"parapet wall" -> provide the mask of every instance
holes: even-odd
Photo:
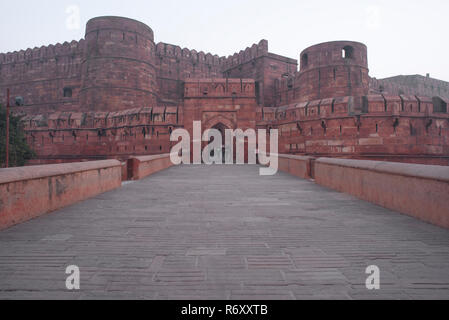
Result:
[[[317,183],[344,193],[348,193],[362,199],[376,204],[414,217],[445,228],[449,228],[449,208],[447,204],[449,193],[449,168],[442,166],[436,166],[353,160],[332,159],[322,158],[315,161],[315,178]]]
[[[119,161],[113,160],[57,165],[52,165],[4,169],[0,169],[0,229],[6,228],[67,206],[105,192],[112,190],[121,186],[121,165]]]
[[[447,205],[447,200],[449,196],[449,167],[426,165],[397,163],[387,162],[324,158],[304,157],[279,154],[279,170],[304,179],[313,179],[319,184],[332,189],[355,196],[359,198],[398,212],[417,218],[444,228],[449,228],[449,209]]]
[[[303,179],[310,179],[314,178],[314,162],[315,158],[311,157],[289,155],[283,154],[278,155],[279,159],[279,170],[285,172]]]
[[[151,156],[147,156],[133,157],[128,160],[128,180],[138,180],[142,179],[173,166],[173,164],[170,158],[170,154],[162,154],[164,155]]]

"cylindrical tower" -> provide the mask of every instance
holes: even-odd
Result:
[[[82,68],[82,86],[80,94],[80,108],[85,111],[114,111],[140,107],[156,106],[157,96],[156,70],[154,64],[155,52],[154,35],[152,29],[140,22],[131,19],[119,17],[98,17],[92,19],[87,23],[85,41],[86,39],[86,48]]]
[[[302,52],[300,58],[301,64],[299,78],[300,93],[302,101],[307,101],[327,98],[347,96],[361,96],[369,94],[369,74],[367,54],[367,47],[363,44],[358,42],[344,41],[336,41],[319,44],[308,48]]]

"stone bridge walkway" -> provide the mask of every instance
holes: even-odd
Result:
[[[442,229],[333,191],[283,173],[270,177],[259,177],[257,166],[186,166],[172,168],[146,179],[51,214],[0,232],[0,298],[89,299],[288,299],[406,299],[449,298],[449,231]],[[70,265],[78,265],[81,271],[81,290],[69,293],[65,287],[65,268]],[[369,291],[365,288],[366,268],[370,265],[378,265],[381,271],[381,291]]]

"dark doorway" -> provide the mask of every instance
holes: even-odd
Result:
[[[228,129],[224,124],[220,123],[211,128],[217,130],[221,133],[222,139],[221,146],[221,150],[213,150],[212,152],[212,156],[216,155],[215,154],[215,152],[220,152],[222,156],[222,161],[224,165],[226,162],[226,130]],[[212,142],[212,138],[211,141],[209,142]]]

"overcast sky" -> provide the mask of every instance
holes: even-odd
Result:
[[[228,56],[264,39],[268,39],[270,52],[298,59],[301,51],[311,45],[332,40],[351,40],[363,42],[368,46],[370,75],[379,78],[403,74],[429,74],[433,77],[449,81],[449,27],[447,16],[449,9],[449,1],[445,0],[306,0],[235,0],[215,1],[193,0],[189,1],[171,0],[15,0],[1,3],[0,34],[0,52],[7,52],[84,38],[85,24],[90,18],[105,15],[124,16],[142,21],[151,27],[155,33],[155,42],[161,41],[222,56]]]

